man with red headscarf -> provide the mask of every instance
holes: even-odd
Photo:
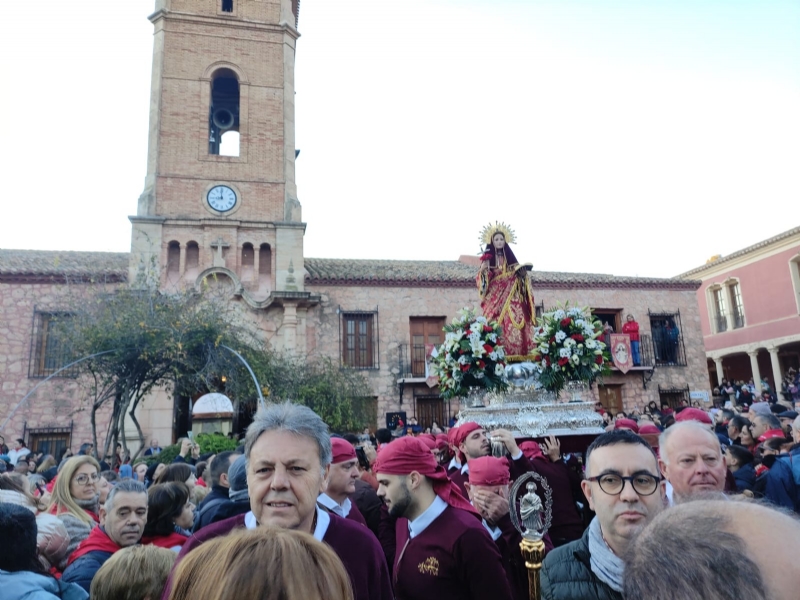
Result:
[[[455,445],[458,451],[462,465],[460,470],[449,473],[451,480],[458,485],[464,496],[468,495],[464,484],[469,479],[469,461],[491,454],[491,441],[485,430],[475,422],[468,422],[459,426],[454,438]],[[527,471],[531,470],[531,465],[520,449],[510,431],[503,429],[497,429],[490,432],[491,439],[503,443],[510,456],[509,467],[512,481]]]
[[[331,468],[329,472],[326,491],[319,495],[317,501],[322,507],[339,516],[367,526],[366,520],[357,507],[350,499],[350,495],[355,493],[355,483],[359,476],[358,461],[355,449],[350,443],[341,438],[331,438],[332,456]]]
[[[462,466],[456,442],[456,438],[458,434],[458,427],[454,426],[449,429],[447,433],[447,440],[450,450],[453,454],[453,456],[446,468],[448,475],[452,475],[453,472],[460,471]]]
[[[511,481],[507,459],[487,456],[474,459],[471,463],[469,480],[466,484],[471,502],[483,517],[483,524],[496,544],[501,555],[508,580],[514,596],[518,600],[528,600],[528,574],[520,549],[521,536],[514,526],[510,518],[509,495]],[[549,537],[545,535],[545,546],[548,551],[552,548]]]
[[[390,516],[396,518],[396,552],[394,562],[394,590],[396,600],[461,600],[478,599],[509,600],[513,598],[497,548],[472,507],[448,478],[444,468],[438,464],[427,446],[418,439],[407,437],[393,442],[378,457],[376,471],[379,483],[378,495],[383,498]]]

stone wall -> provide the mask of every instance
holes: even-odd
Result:
[[[467,306],[480,307],[477,293],[473,287],[394,287],[308,284],[306,290],[322,295],[321,305],[309,310],[308,320],[315,325],[307,329],[310,338],[306,345],[320,355],[340,357],[340,316],[337,312],[377,310],[379,347],[377,368],[364,370],[378,400],[379,426],[383,426],[383,416],[387,411],[406,410],[410,415],[414,413],[413,396],[436,393],[423,383],[407,384],[403,391],[403,405],[400,404],[399,369],[399,346],[410,342],[409,318],[445,316],[449,322],[460,308]],[[651,400],[659,402],[658,388],[684,388],[688,385],[690,391],[706,391],[710,394],[700,323],[694,288],[688,285],[685,289],[657,288],[555,288],[534,290],[537,304],[543,301],[546,308],[567,301],[572,305],[589,306],[596,309],[622,310],[623,314],[632,313],[640,324],[642,334],[651,335],[647,312],[680,312],[687,366],[657,367],[645,389],[641,372],[615,373],[606,379],[606,383],[621,385],[625,410],[641,409]],[[594,387],[591,394],[596,398],[598,393]]]

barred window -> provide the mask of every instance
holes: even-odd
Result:
[[[680,312],[655,313],[648,312],[652,335],[652,340],[655,362],[657,366],[687,366],[683,336],[683,331],[681,323]]]
[[[377,352],[378,348],[377,339],[377,312],[341,312],[340,334],[341,340],[341,361],[343,366],[355,368],[371,369],[378,367]]]
[[[50,376],[73,360],[72,353],[67,343],[63,338],[62,327],[65,321],[71,318],[70,313],[46,312],[37,311],[34,315],[34,325],[31,349],[31,358],[29,368],[29,377],[45,377]],[[60,377],[75,377],[77,373],[77,368],[71,368],[60,373]]]

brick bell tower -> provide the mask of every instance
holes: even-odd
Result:
[[[132,232],[129,278],[132,285],[156,285],[163,289],[184,289],[211,281],[228,286],[232,298],[241,299],[267,321],[275,322],[273,344],[288,350],[304,350],[304,311],[318,299],[304,291],[303,224],[295,181],[294,68],[299,0],[156,0],[155,12],[148,18],[154,24],[154,38],[147,173],[136,216],[131,216]]]

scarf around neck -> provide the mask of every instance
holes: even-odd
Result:
[[[618,557],[614,553],[603,538],[598,518],[595,516],[589,525],[588,542],[590,557],[590,564],[592,572],[603,582],[616,592],[622,592],[623,586],[623,580],[624,562]]]

